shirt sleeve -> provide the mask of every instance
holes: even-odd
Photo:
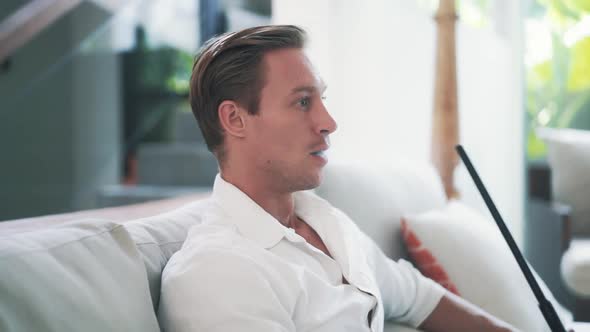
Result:
[[[159,319],[163,330],[184,332],[195,331],[201,332],[218,331],[226,331],[295,332],[295,327],[290,314],[284,307],[269,283],[268,279],[251,259],[232,252],[208,252],[190,258],[169,262],[163,273],[159,311]]]
[[[432,312],[438,304],[446,291],[444,288],[432,280],[424,276],[408,262],[402,259],[396,262],[386,256],[373,240],[361,231],[367,251],[369,265],[374,272],[381,293],[384,309],[385,319],[402,322],[414,327],[418,327]]]

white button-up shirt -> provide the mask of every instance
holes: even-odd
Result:
[[[384,318],[393,319],[417,327],[434,309],[445,291],[439,285],[424,277],[406,261],[395,262],[386,257],[373,241],[361,231],[345,214],[311,192],[298,192],[294,194],[295,213],[318,233],[333,258],[328,256],[308,243],[291,229],[284,226],[241,191],[218,175],[215,181],[213,193],[201,224],[191,228],[183,247],[171,257],[163,272],[159,316],[161,327],[166,331],[257,331],[383,331]],[[343,276],[349,283],[343,283]]]

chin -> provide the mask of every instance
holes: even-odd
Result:
[[[276,185],[280,183],[283,190],[290,192],[294,192],[314,189],[318,187],[321,183],[323,179],[322,168],[307,168],[304,173],[301,171],[305,169],[301,167],[299,169],[293,168],[291,172],[287,172],[283,171],[278,178],[281,182],[276,182]]]
[[[321,173],[319,173],[306,177],[304,181],[302,181],[301,185],[299,190],[309,190],[317,188],[321,183],[322,179],[322,177]]]

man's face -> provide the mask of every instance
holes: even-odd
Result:
[[[324,152],[329,146],[328,135],[336,130],[336,123],[326,110],[323,101],[323,94],[326,87],[319,77],[314,71],[311,64],[301,49],[282,49],[267,53],[264,58],[264,69],[265,84],[261,92],[258,115],[250,116],[248,130],[248,142],[254,160],[263,177],[279,190],[291,192],[315,188],[320,184],[321,170],[327,162]]]

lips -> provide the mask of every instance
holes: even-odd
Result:
[[[319,156],[324,155],[326,151],[327,151],[329,147],[328,146],[324,146],[324,147],[319,148],[315,150],[310,153],[312,155]]]
[[[316,145],[311,147],[311,150],[310,155],[318,157],[320,157],[325,160],[323,162],[327,161],[326,151],[329,149],[330,145],[330,141],[328,136],[324,134],[323,140],[317,143],[319,144]]]
[[[329,145],[325,144],[322,145],[317,147],[309,154],[313,157],[323,165],[327,164],[328,158],[327,153],[326,153],[329,148]]]
[[[310,154],[314,156],[322,156],[322,158],[325,154],[324,152],[326,151],[324,150],[319,150],[321,151],[317,151],[310,153]]]

